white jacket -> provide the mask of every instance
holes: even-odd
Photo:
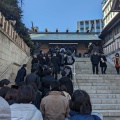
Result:
[[[11,120],[43,120],[41,112],[32,104],[14,104],[10,106],[11,110]]]

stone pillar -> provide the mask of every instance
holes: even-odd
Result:
[[[94,20],[94,32],[98,32],[96,30],[96,20]]]
[[[2,16],[2,29],[4,29],[5,25],[5,18],[6,17]]]
[[[11,36],[11,26],[12,28],[10,21],[9,23],[9,36]]]

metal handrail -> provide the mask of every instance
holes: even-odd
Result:
[[[0,78],[10,69],[12,65],[15,65],[21,67],[24,62],[28,57],[28,56],[22,61],[21,65],[17,63],[14,62],[9,65],[6,69],[0,76]],[[30,57],[29,58],[30,60]]]

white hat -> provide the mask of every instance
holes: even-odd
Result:
[[[9,104],[8,105],[7,101],[5,101],[1,96],[0,99],[0,120],[11,120],[11,112]]]

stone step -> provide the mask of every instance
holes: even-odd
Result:
[[[107,99],[101,99],[95,98],[97,99],[93,98],[91,100],[92,105],[93,104],[120,104],[120,99],[114,99],[112,98],[111,100]]]
[[[96,94],[120,94],[120,90],[84,90],[90,94],[92,93],[93,95],[93,93]]]
[[[109,116],[114,117],[115,116],[120,117],[120,110],[93,110],[93,112],[97,112],[102,114],[103,116],[107,116],[108,117]],[[112,120],[113,120],[113,119],[112,118]]]
[[[120,80],[111,80],[97,79],[94,80],[90,79],[76,79],[77,81],[77,83],[106,83],[110,84],[111,83],[120,83]]]
[[[102,82],[104,83],[100,82],[102,83],[79,83],[81,82],[75,84],[74,82],[75,87],[76,86],[120,86],[120,83],[108,83]]]
[[[109,99],[111,100],[112,99],[120,99],[120,94],[89,94],[91,99],[104,99],[102,100],[106,99],[110,100]]]
[[[80,86],[78,87],[82,90],[92,90],[90,89],[97,90],[120,90],[120,87],[118,86]]]
[[[92,104],[92,109],[95,110],[120,110],[120,104]]]

